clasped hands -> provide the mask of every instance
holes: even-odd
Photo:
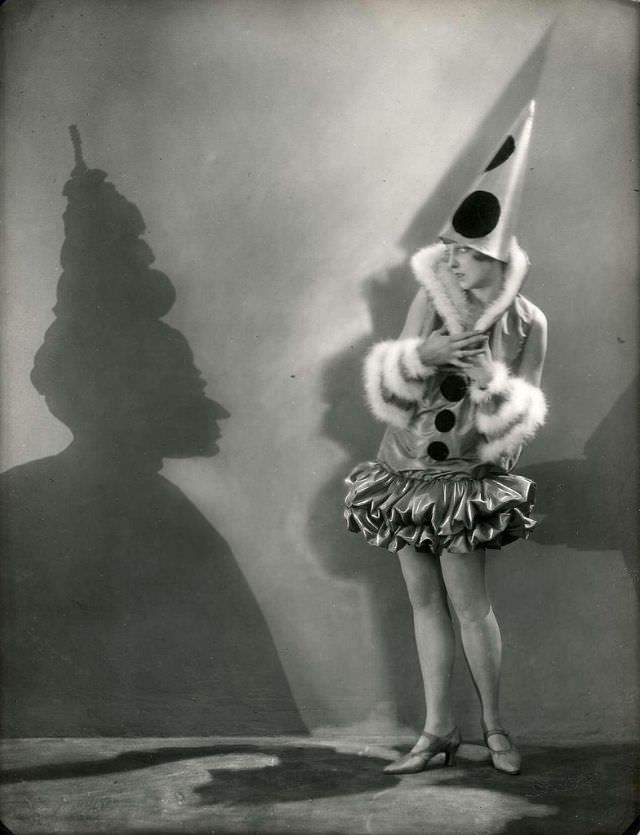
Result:
[[[420,359],[426,366],[454,366],[463,369],[468,376],[480,385],[486,385],[492,377],[492,356],[488,341],[488,335],[477,331],[455,336],[449,334],[442,328],[427,336],[418,348]]]

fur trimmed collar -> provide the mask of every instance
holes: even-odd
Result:
[[[471,316],[464,292],[454,277],[444,270],[436,271],[435,266],[445,253],[445,244],[437,243],[422,249],[415,253],[411,259],[411,265],[417,281],[424,287],[450,334],[458,335],[467,330],[487,331],[511,305],[519,292],[529,267],[529,259],[514,237],[510,245],[509,258],[505,272],[503,287],[499,295],[483,312],[474,324],[471,320]]]

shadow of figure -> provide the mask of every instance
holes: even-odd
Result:
[[[81,157],[79,138],[72,130],[77,163],[63,191],[68,200],[55,317],[35,358],[31,379],[53,415],[70,428],[74,440],[62,453],[10,469],[0,477],[3,506],[3,729],[6,736],[168,735],[305,733],[262,612],[226,542],[177,487],[158,474],[164,457],[215,456],[220,432],[218,422],[230,413],[204,393],[205,384],[184,336],[161,320],[174,303],[175,291],[167,275],[149,267],[155,257],[141,236],[146,228],[138,208],[119,194],[101,170],[88,169]]]
[[[8,770],[0,774],[0,783],[73,779],[124,773],[187,760],[220,757],[219,763],[208,761],[212,782],[194,789],[202,804],[225,803],[254,805],[307,800],[388,789],[398,784],[399,778],[382,773],[387,760],[377,756],[339,751],[330,746],[310,745],[239,743],[166,747],[135,751],[126,751],[114,757],[87,761],[61,762]]]
[[[408,261],[364,281],[364,293],[372,323],[372,333],[333,357],[326,365],[323,374],[323,398],[326,408],[322,425],[323,434],[340,445],[349,456],[343,467],[326,483],[317,497],[309,521],[309,534],[322,565],[330,574],[357,580],[364,586],[377,629],[374,640],[387,668],[391,687],[387,700],[394,703],[399,723],[419,726],[423,719],[422,687],[416,652],[411,613],[397,559],[384,550],[371,547],[362,539],[347,531],[343,518],[345,486],[344,479],[356,462],[373,459],[383,433],[383,425],[374,420],[366,406],[362,386],[358,385],[365,355],[375,340],[395,337],[402,328],[406,311],[415,292],[415,283]],[[370,708],[377,713],[377,705]]]
[[[583,459],[553,461],[526,467],[526,474],[537,482],[538,488],[537,512],[546,517],[532,535],[533,540],[545,545],[561,544],[580,551],[616,550],[622,553],[628,573],[634,584],[636,593],[640,593],[640,557],[638,549],[639,520],[638,515],[638,448],[637,437],[638,415],[638,380],[636,376],[585,444]]]
[[[460,829],[514,835],[581,835],[586,832],[621,833],[636,811],[633,781],[639,761],[635,745],[595,745],[570,747],[526,746],[526,767],[517,779],[508,779],[485,761],[468,760],[452,769],[443,767],[439,756],[422,773],[403,777],[384,774],[382,770],[387,761],[379,752],[338,750],[328,745],[272,742],[199,744],[124,751],[112,757],[47,763],[4,770],[0,778],[3,785],[63,780],[87,780],[155,769],[155,780],[163,778],[157,767],[171,765],[171,779],[195,794],[199,806],[222,809],[222,820],[216,820],[215,831],[272,832],[271,819],[262,817],[277,804],[361,795],[352,812],[364,804],[371,813],[372,830],[388,832],[437,832],[447,821],[448,829],[471,814]],[[335,806],[324,806],[322,831],[349,831],[338,827]],[[285,810],[281,819],[284,831],[308,831],[302,823],[294,830]],[[200,783],[202,770],[209,771],[209,782]]]

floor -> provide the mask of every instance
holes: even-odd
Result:
[[[479,745],[462,745],[456,768],[442,768],[438,762],[421,774],[394,777],[381,773],[385,763],[407,748],[305,737],[263,738],[105,739],[5,740],[1,749],[0,818],[12,833],[75,833],[79,835],[151,833],[279,835],[285,833],[421,835],[637,835],[633,822],[637,809],[638,750],[626,745],[569,747],[520,746],[525,757],[522,775],[513,777],[496,772],[487,760],[487,750]]]

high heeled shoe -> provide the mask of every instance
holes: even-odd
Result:
[[[509,734],[504,728],[497,727],[489,730],[483,722],[482,724],[485,743],[490,753],[493,766],[498,770],[513,775],[520,774],[522,757],[513,743]],[[488,741],[490,737],[496,735],[502,735],[508,740],[510,747],[504,750],[495,750],[491,748]]]
[[[455,766],[457,751],[461,743],[460,732],[456,726],[448,735],[440,737],[426,732],[422,733],[413,748],[409,752],[385,767],[384,772],[390,774],[416,773],[425,769],[429,761],[440,752],[445,754],[444,766]],[[426,744],[420,745],[423,740]]]

